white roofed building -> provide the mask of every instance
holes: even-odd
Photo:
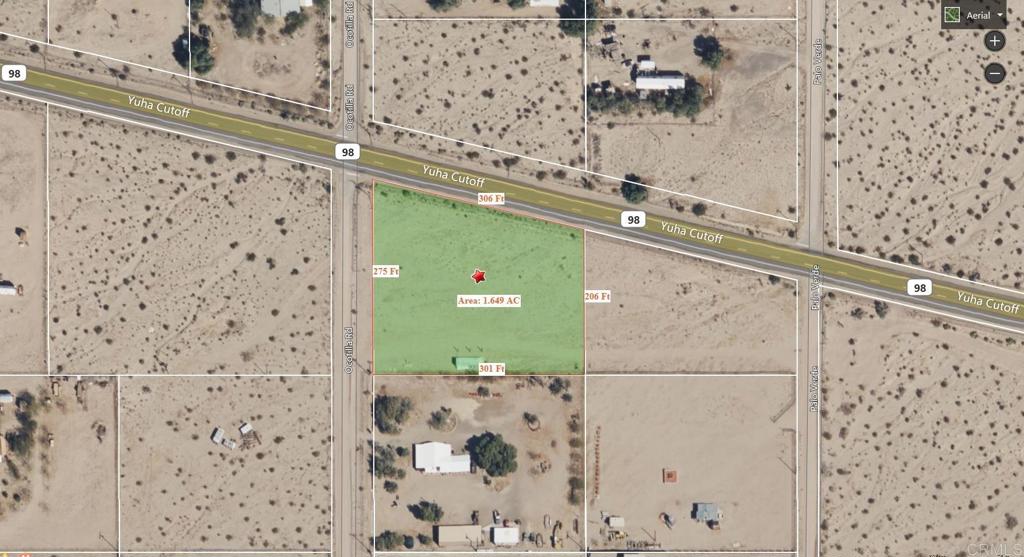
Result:
[[[313,0],[261,0],[260,6],[263,13],[274,16],[283,17],[291,12],[299,12],[301,8],[313,6]]]
[[[414,445],[414,468],[428,474],[467,473],[471,471],[471,461],[469,455],[454,455],[452,446],[446,443],[436,442],[428,442]]]
[[[661,90],[684,89],[686,85],[686,79],[684,75],[673,73],[646,75],[641,75],[636,78],[636,86],[637,90]]]
[[[494,545],[514,545],[519,544],[520,538],[519,526],[505,527],[496,526],[491,529],[491,540]]]

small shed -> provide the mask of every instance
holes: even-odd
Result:
[[[242,436],[243,436],[250,432],[254,429],[252,425],[247,422],[243,422],[243,424],[239,427],[239,431]]]
[[[221,444],[224,440],[224,430],[218,427],[216,427],[213,431],[211,435],[211,441],[216,444]]]
[[[0,295],[15,296],[19,295],[18,287],[9,281],[0,281]]]
[[[692,515],[695,521],[705,523],[713,529],[718,529],[718,526],[723,516],[721,511],[716,503],[694,503]]]
[[[491,529],[491,540],[494,545],[514,545],[520,542],[520,532],[518,526],[504,527],[496,526]]]
[[[620,529],[625,527],[625,521],[624,517],[618,516],[607,516],[607,523],[610,528]]]
[[[474,545],[482,543],[483,539],[483,530],[481,526],[477,525],[434,525],[434,541],[439,545],[467,544]]]

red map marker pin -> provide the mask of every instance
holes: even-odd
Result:
[[[479,269],[475,269],[474,273],[471,276],[475,283],[479,284],[481,282],[485,281],[485,272]]]

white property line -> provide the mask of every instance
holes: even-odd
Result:
[[[819,304],[817,323],[817,350],[818,384],[817,390],[818,406],[816,414],[817,426],[817,481],[816,496],[817,506],[815,527],[816,531],[816,549],[815,556],[821,557],[821,530],[822,516],[821,505],[822,497],[821,486],[822,464],[822,437],[821,418],[823,406],[823,372],[824,366],[822,360],[822,310]]]
[[[117,518],[116,527],[116,539],[117,551],[119,555],[121,554],[122,542],[122,517],[121,478],[122,477],[121,464],[122,430],[123,426],[122,421],[122,401],[121,380],[120,376],[115,378],[116,390],[115,398],[117,406],[115,415],[117,421],[115,467],[116,479],[116,514]]]
[[[332,112],[333,91],[332,76],[333,72],[329,70],[329,104],[328,108],[319,107],[298,101],[205,79],[191,76],[191,17],[189,17],[189,48],[190,52],[189,69],[189,75],[125,60],[85,50],[50,43],[48,38],[45,42],[0,30],[0,34],[37,44],[46,47],[93,56],[123,64],[134,66],[194,81],[201,82],[245,93],[259,96],[293,104],[328,113]],[[329,51],[333,46],[333,36],[332,25],[328,21],[329,39]],[[46,30],[49,36],[49,23]]]
[[[836,123],[835,127],[836,133],[835,149],[836,163],[835,173],[836,207],[836,224],[835,243],[837,251],[869,260],[897,266],[919,273],[923,273],[965,283],[994,289],[1020,296],[1024,295],[1024,291],[960,277],[950,274],[935,271],[922,267],[893,262],[886,259],[858,253],[841,248],[840,223],[841,218],[840,189],[840,178],[842,163],[840,156],[840,122],[842,115],[840,96],[840,64],[841,60],[840,43],[840,24],[841,0],[836,0],[836,71],[835,83]]]
[[[794,483],[795,516],[794,529],[794,554],[799,555],[800,545],[800,488],[801,484],[800,475],[800,462],[801,458],[800,443],[800,420],[801,414],[800,401],[802,397],[800,392],[799,373],[795,373],[793,377],[794,395],[795,432],[794,443],[794,455],[795,471],[793,479]],[[800,333],[799,320],[800,308],[799,304],[800,296],[799,281],[796,285],[797,313],[796,326],[797,350],[797,372],[799,371],[800,359],[799,360]]]
[[[565,18],[566,21],[592,21],[596,24],[602,21],[633,21],[648,22],[671,21],[794,21],[795,32],[794,71],[795,76],[794,107],[795,124],[794,143],[794,207],[796,219],[768,213],[702,197],[625,179],[622,177],[591,171],[589,161],[589,129],[587,42],[586,36],[582,37],[583,47],[582,69],[584,81],[583,86],[584,92],[582,109],[584,122],[583,131],[583,168],[546,160],[439,134],[378,120],[376,116],[376,80],[376,21],[430,22],[443,21],[493,22],[512,21],[534,22],[543,21],[559,21],[563,19],[513,18],[379,18],[373,17],[371,29],[371,123],[427,136],[497,153],[600,177],[619,182],[628,182],[671,195],[693,199],[702,202],[777,220],[798,224],[800,213],[800,137],[799,84],[800,78],[799,55],[800,43],[799,22],[797,18],[680,18],[676,19],[632,18]]]
[[[50,276],[50,259],[51,255],[50,242],[50,162],[49,154],[50,150],[49,140],[50,136],[50,115],[49,104],[45,104],[44,168],[45,180],[45,218],[44,229],[46,237],[46,248],[44,269],[46,274],[44,300],[45,308],[44,312],[45,326],[45,355],[46,361],[45,365],[47,375],[51,375],[51,325],[50,298],[52,294]],[[46,8],[49,9],[49,1]]]

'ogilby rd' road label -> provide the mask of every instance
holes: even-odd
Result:
[[[399,278],[400,274],[400,265],[373,265],[372,270],[372,274],[373,278]]]
[[[586,290],[584,296],[585,303],[611,303],[611,290]]]
[[[456,304],[458,308],[520,308],[522,302],[521,295],[498,294],[490,295],[474,295],[462,294],[457,296]]]

